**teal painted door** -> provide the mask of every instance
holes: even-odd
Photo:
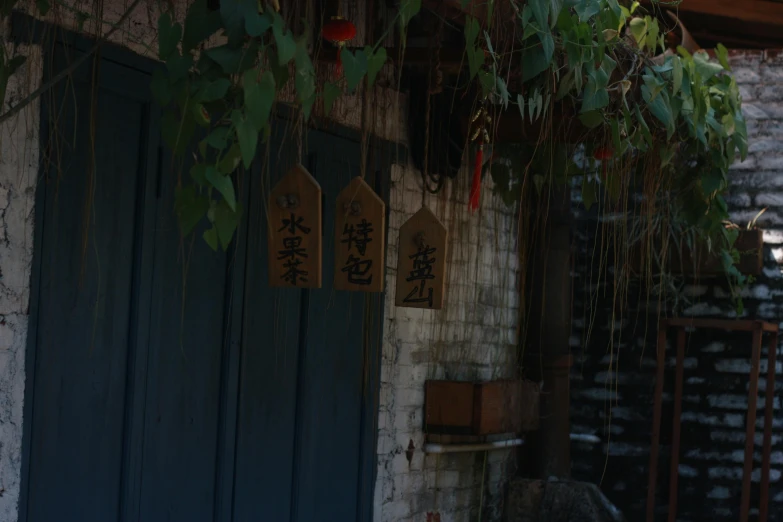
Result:
[[[148,97],[150,64],[107,47],[95,70],[89,62],[53,90],[42,105],[44,159],[37,197],[36,234],[28,359],[21,522],[203,521],[342,522],[370,520],[375,461],[375,417],[382,297],[332,290],[334,201],[338,191],[360,172],[360,150],[357,141],[323,132],[309,132],[304,162],[321,184],[324,195],[324,286],[317,290],[271,289],[267,283],[265,201],[270,177],[274,183],[292,163],[293,151],[280,151],[284,124],[275,133],[250,174],[239,180],[239,197],[247,211],[237,233],[240,240],[228,253],[213,253],[200,238],[181,240],[173,207],[176,179],[170,155],[159,145],[158,112]],[[90,44],[74,40],[49,47],[50,72],[72,61],[74,50]],[[378,168],[368,170],[373,182]]]

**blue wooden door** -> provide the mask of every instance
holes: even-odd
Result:
[[[338,191],[360,172],[360,150],[355,138],[314,131],[307,135],[304,162],[322,185],[324,196],[324,288],[313,291],[270,288],[267,282],[265,200],[269,182],[281,177],[295,157],[294,150],[280,152],[287,126],[282,122],[250,173],[239,179],[239,196],[247,210],[237,233],[240,241],[226,253],[212,253],[200,238],[181,241],[173,206],[176,177],[171,158],[159,144],[158,113],[147,94],[152,64],[108,47],[97,62],[87,63],[51,92],[42,105],[42,148],[45,152],[37,198],[36,233],[28,360],[21,518],[23,522],[200,521],[345,522],[370,520],[375,461],[375,405],[382,298],[332,290],[334,201]],[[70,36],[49,46],[47,71],[57,71],[91,43]],[[382,162],[378,157],[368,175],[373,182]]]

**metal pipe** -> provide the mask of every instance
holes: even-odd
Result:
[[[497,441],[481,443],[465,444],[450,444],[428,443],[424,445],[424,452],[431,454],[457,453],[464,452],[491,451],[520,446],[524,444],[524,439],[517,438],[508,440]]]

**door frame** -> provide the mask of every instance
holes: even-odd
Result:
[[[369,294],[366,302],[373,320],[366,324],[364,337],[369,343],[364,349],[368,380],[367,390],[363,395],[360,426],[362,445],[360,460],[357,521],[372,522],[377,471],[378,412],[386,292],[379,294]],[[40,153],[38,168],[34,210],[35,222],[30,283],[29,310],[25,362],[25,388],[23,412],[21,471],[18,516],[19,522],[27,522],[28,513],[31,445],[39,310],[46,186],[42,176],[45,166],[45,155]],[[79,52],[89,52],[95,44],[95,39],[18,12],[12,12],[10,40],[17,44],[41,45],[43,62],[42,85],[51,79],[53,49],[58,45]],[[406,146],[371,135],[367,137],[369,150],[366,168],[373,172],[373,188],[386,203],[386,236],[388,240],[391,167],[394,161],[405,165],[409,159]],[[223,452],[218,465],[218,481],[232,486],[216,490],[214,518],[233,512],[235,442],[226,437],[225,429],[219,433]],[[232,308],[244,301],[244,285],[246,256],[242,255],[247,245],[248,226],[246,213],[237,229],[237,237],[244,236],[244,240],[237,245],[236,258],[244,260],[230,268],[228,286]],[[115,44],[103,43],[100,50],[100,60],[108,60],[150,76],[158,63]],[[315,119],[315,129],[362,144],[362,132],[324,119]],[[223,369],[226,387],[237,387],[239,368],[239,350]],[[229,344],[241,338],[242,318],[233,317],[227,324]],[[220,416],[231,415],[235,426],[237,399],[225,393]],[[39,148],[43,151],[48,139],[48,119],[41,109],[39,120]],[[296,113],[290,108],[280,106],[277,117],[288,120]],[[135,379],[136,368],[129,370],[129,382]],[[125,518],[126,509],[121,509],[121,519]],[[155,111],[150,111],[150,117],[156,117]],[[141,227],[146,231],[146,222]]]

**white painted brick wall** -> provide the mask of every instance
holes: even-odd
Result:
[[[486,472],[483,453],[469,454],[425,455],[422,451],[425,440],[422,417],[425,379],[442,378],[465,380],[503,378],[514,376],[519,300],[517,291],[518,263],[516,251],[516,219],[512,210],[491,194],[491,181],[484,182],[481,210],[474,215],[467,211],[469,173],[463,171],[456,182],[447,182],[441,195],[426,195],[426,204],[443,222],[450,232],[444,309],[436,311],[394,307],[398,228],[422,206],[421,175],[410,167],[394,166],[392,176],[386,300],[379,416],[378,475],[375,491],[375,522],[425,521],[427,512],[440,512],[442,522],[467,522],[476,520],[483,486],[485,521],[499,520],[502,509],[504,480],[514,471],[511,450],[486,453]],[[415,448],[410,463],[405,455],[411,440]]]

